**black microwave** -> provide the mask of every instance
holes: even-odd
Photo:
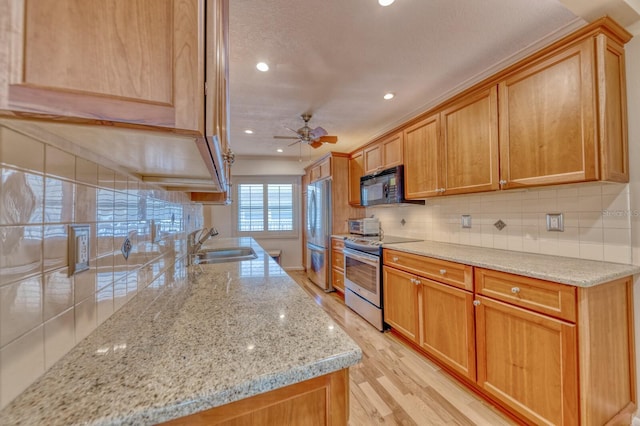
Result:
[[[406,200],[404,197],[404,179],[403,166],[402,165],[380,171],[373,174],[364,176],[360,178],[360,184],[361,206],[367,206],[391,205],[406,204],[425,204],[425,200]]]

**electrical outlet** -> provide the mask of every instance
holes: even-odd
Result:
[[[563,218],[563,213],[550,213],[546,215],[547,231],[562,232],[564,231]]]
[[[464,228],[471,228],[472,226],[471,215],[461,215],[461,227]]]
[[[69,228],[68,254],[69,270],[69,277],[78,273],[89,269],[90,247],[90,225],[70,225]]]

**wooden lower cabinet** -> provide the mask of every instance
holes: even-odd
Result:
[[[471,380],[475,380],[476,375],[475,334],[473,296],[471,292],[463,290],[423,278],[419,278],[421,294],[421,333],[420,344],[421,348],[439,359],[459,374]]]
[[[336,372],[234,402],[198,413],[170,421],[162,424],[167,426],[190,425],[220,425],[229,426],[252,425],[277,426],[284,425],[319,426],[347,426],[349,414],[349,379],[348,368]]]
[[[430,271],[429,265],[437,259],[384,249],[384,319],[387,324],[417,350],[430,357],[468,386],[494,403],[521,423],[532,425],[579,425],[630,424],[637,403],[633,316],[632,276],[589,287],[577,287],[476,267],[464,273],[465,277],[473,277],[473,286],[468,288],[455,279],[449,283],[437,281],[415,273]],[[447,272],[457,270],[454,263],[446,268]]]
[[[415,282],[416,276],[384,265],[383,272],[384,292],[383,290],[384,321],[408,339],[415,343],[419,343],[419,298],[418,291],[419,287]]]
[[[475,299],[480,302],[476,307],[476,346],[478,371],[477,384],[492,397],[506,404],[520,415],[536,425],[578,425],[578,409],[577,352],[576,325],[532,312],[504,303],[479,296]]]

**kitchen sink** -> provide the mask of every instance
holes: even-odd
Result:
[[[196,253],[194,257],[194,263],[214,263],[233,262],[256,259],[257,255],[251,247],[232,247],[230,248],[219,248],[202,250]]]

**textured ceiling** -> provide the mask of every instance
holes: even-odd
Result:
[[[331,149],[347,152],[379,135],[452,93],[470,84],[497,66],[502,67],[516,59],[518,53],[545,39],[556,38],[585,23],[556,0],[398,0],[390,7],[380,7],[375,0],[230,0],[230,64],[231,142],[233,150],[240,156],[302,156],[304,160],[312,159]],[[321,126],[340,139],[336,145],[326,145],[316,150],[297,144],[287,148],[289,142],[274,140],[273,135],[290,135],[284,126],[296,129],[302,125],[299,115],[305,112],[314,114],[309,127]],[[255,63],[266,61],[272,67],[266,74],[256,70]],[[392,101],[383,101],[382,96],[389,90],[397,95]],[[244,129],[253,129],[254,135],[245,135]],[[278,146],[286,150],[282,155],[275,152]]]

